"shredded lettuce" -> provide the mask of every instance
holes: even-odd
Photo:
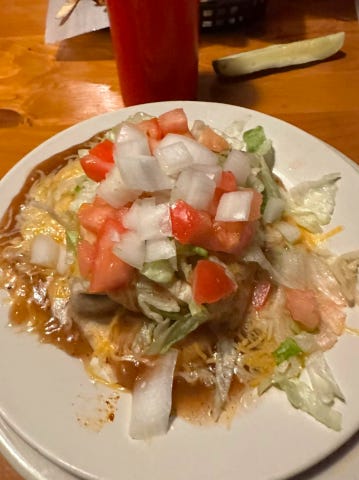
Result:
[[[266,140],[266,138],[263,127],[259,126],[256,127],[250,130],[245,131],[243,134],[243,138],[246,144],[247,151],[250,152],[256,152],[260,147]]]
[[[162,284],[166,284],[170,282],[174,279],[174,270],[172,264],[167,260],[157,260],[149,263],[145,263],[141,271],[143,275],[157,283]]]
[[[74,230],[66,230],[66,242],[67,248],[71,251],[76,251],[77,246],[79,238],[79,234],[78,231]]]
[[[203,323],[208,320],[209,316],[205,307],[199,307],[197,313],[193,314],[189,313],[182,316],[178,315],[176,320],[165,330],[158,335],[154,337],[153,341],[149,348],[146,350],[146,354],[151,355],[162,354],[168,351],[171,347],[173,345],[183,339],[190,333],[198,328]]]
[[[235,121],[234,121],[224,130],[223,135],[224,137],[227,141],[232,147],[232,148],[242,150],[244,146],[244,143],[242,139],[241,140],[243,130],[245,125],[245,121],[243,120],[237,120]]]
[[[279,198],[281,197],[279,188],[275,180],[272,175],[272,173],[265,160],[261,155],[259,158],[260,162],[260,170],[258,173],[258,177],[264,185],[264,197],[265,195],[264,202],[265,202],[270,198],[274,197],[275,198]]]
[[[322,226],[326,225],[330,222],[335,206],[335,197],[337,189],[337,181],[341,178],[339,173],[324,175],[321,179],[314,181],[310,181],[304,182],[294,187],[288,192],[287,201],[287,213],[293,217],[299,225],[314,233],[318,233],[322,231]]]
[[[294,261],[294,257],[288,253],[289,251],[282,249],[278,258],[274,258],[273,264],[268,260],[259,246],[254,244],[247,248],[244,253],[243,258],[244,262],[254,262],[261,266],[260,267],[268,272],[274,281],[281,285],[291,288],[298,288],[298,272],[290,268],[288,263],[283,259],[287,256],[289,261]]]
[[[295,341],[304,353],[310,354],[317,350],[318,350],[319,347],[316,341],[316,337],[315,334],[304,331],[299,331],[301,332],[297,334],[293,337]]]
[[[263,128],[260,126],[256,127],[243,133],[243,138],[246,144],[247,151],[255,154],[255,162],[252,161],[252,172],[247,181],[247,182],[252,188],[256,188],[259,192],[263,194],[263,198],[262,211],[270,198],[281,198],[280,190],[272,174],[272,170],[274,163],[274,153],[271,141],[266,138]]]
[[[149,318],[158,322],[163,322],[164,318],[158,311],[163,311],[167,314],[171,313],[180,312],[180,306],[175,298],[170,293],[167,289],[163,288],[159,285],[143,276],[142,276],[136,284],[136,288],[138,304],[140,308],[147,318]]]
[[[174,280],[171,284],[167,286],[169,292],[177,299],[189,305],[193,302],[193,298],[192,289],[190,284],[183,280],[177,279],[178,280]]]
[[[186,257],[180,255],[178,264],[180,272],[183,273],[184,277],[187,282],[190,282],[191,280],[193,269],[192,265],[188,262]]]
[[[272,141],[266,137],[263,127],[258,126],[243,133],[243,139],[246,145],[247,152],[254,153],[264,158],[269,169],[272,170],[274,163],[274,151],[272,145]]]
[[[256,190],[260,193],[263,193],[265,189],[265,187],[262,181],[258,178],[257,174],[258,172],[256,174],[252,171],[249,175],[246,182],[246,186],[252,188]]]
[[[258,394],[262,395],[269,387],[274,386],[285,392],[289,401],[295,408],[300,409],[312,416],[317,420],[335,431],[340,431],[342,418],[341,413],[334,409],[335,397],[344,402],[344,397],[321,351],[317,351],[307,357],[305,366],[310,380],[310,384],[301,379],[301,368],[298,368],[298,361],[297,357],[292,357],[277,366],[271,378],[265,379],[258,388]],[[294,369],[291,363],[294,362]]]
[[[333,430],[337,431],[341,431],[341,425],[342,417],[341,413],[332,408],[332,406],[322,402],[317,392],[304,382],[296,378],[288,379],[284,377],[279,381],[276,382],[276,386],[285,392],[289,401],[295,408],[300,409],[312,416],[317,420]]]
[[[178,255],[189,256],[198,256],[206,258],[209,255],[208,250],[202,247],[190,245],[190,244],[183,245],[177,242],[176,246],[176,250]]]
[[[354,306],[358,297],[358,288],[357,283],[359,267],[359,250],[349,252],[336,257],[330,265],[332,271],[340,287],[342,293],[346,299],[350,307]]]
[[[151,344],[154,333],[156,327],[156,323],[151,321],[144,321],[140,329],[137,333],[131,347],[132,352],[136,355],[140,356]],[[162,324],[158,324],[158,325],[162,327]]]
[[[292,288],[305,289],[308,285],[308,257],[310,256],[302,246],[298,245],[292,245],[285,248],[273,248],[271,252],[271,267],[273,272],[274,278],[278,280],[283,285]]]
[[[227,401],[229,391],[231,384],[238,355],[234,340],[224,336],[219,338],[216,348],[215,380],[215,385],[214,408],[213,412],[214,418],[218,419]]]
[[[303,353],[302,350],[293,338],[289,337],[284,341],[279,346],[273,353],[277,365],[281,363],[291,357]]]
[[[313,386],[318,393],[320,400],[324,403],[330,405],[333,403],[335,398],[345,401],[344,395],[336,381],[330,368],[324,356],[323,352],[317,351],[308,357],[306,364],[306,368]]]
[[[330,267],[323,256],[312,253],[311,255],[307,254],[307,273],[308,277],[307,282],[309,287],[319,291],[326,297],[333,301],[337,306],[345,306],[345,299],[343,295],[338,282]]]

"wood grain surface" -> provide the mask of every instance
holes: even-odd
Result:
[[[333,146],[359,164],[359,26],[354,0],[269,0],[265,18],[235,31],[214,32],[202,34],[200,39],[198,100],[222,102],[254,109],[275,116],[301,128]],[[56,133],[84,119],[124,107],[119,89],[109,30],[104,30],[87,34],[51,45],[44,44],[44,36],[47,0],[1,0],[0,30],[0,177],[33,148]],[[222,56],[263,46],[319,36],[340,31],[347,33],[343,49],[331,59],[305,66],[264,72],[237,79],[225,80],[217,77],[212,68],[212,60]],[[0,455],[0,480],[18,480],[22,479],[9,465]]]

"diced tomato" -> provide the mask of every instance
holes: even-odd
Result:
[[[323,351],[328,350],[333,347],[337,340],[344,330],[346,322],[346,314],[344,309],[343,311],[343,306],[339,305],[327,296],[317,293],[317,301],[321,320],[318,333],[316,336],[316,342]]]
[[[77,257],[79,268],[81,274],[85,279],[89,279],[92,271],[96,252],[95,245],[85,240],[81,240],[78,244],[77,249]]]
[[[218,184],[217,188],[223,191],[224,192],[230,192],[238,190],[236,179],[234,175],[231,171],[222,171],[222,172],[219,184]]]
[[[102,160],[95,156],[90,154],[84,156],[79,160],[84,171],[89,178],[97,182],[99,182],[105,178],[107,174],[112,168],[113,164]]]
[[[219,202],[223,194],[226,193],[239,190],[236,183],[233,183],[233,179],[230,178],[232,174],[235,182],[235,179],[234,175],[230,172],[223,172],[221,181],[219,185],[215,190],[212,201],[208,210],[214,216],[216,214]],[[252,222],[259,219],[261,216],[262,195],[258,191],[254,189],[247,189],[240,188],[241,191],[245,190],[253,192],[248,221]],[[229,174],[224,179],[223,174]]]
[[[154,139],[159,140],[163,137],[159,122],[157,118],[153,118],[145,120],[144,120],[140,122],[136,125],[143,133],[145,133],[147,137]]]
[[[148,139],[148,142],[151,153],[153,154],[156,148],[160,141],[163,137],[162,131],[160,127],[159,122],[157,118],[153,118],[146,120],[144,120],[136,125],[141,131],[145,133]]]
[[[183,244],[191,244],[200,246],[204,246],[202,241],[211,234],[212,228],[212,223],[210,215],[207,212],[198,210],[181,200],[180,200],[171,206],[170,215],[171,213],[172,231],[174,238]]]
[[[120,207],[117,209],[115,209],[117,213],[116,214],[116,218],[120,221],[122,221],[123,215],[127,212],[130,207],[132,203],[133,202],[128,202],[125,207]],[[112,208],[110,204],[100,196],[95,196],[94,200],[93,201],[93,205],[100,207],[105,206],[109,206]]]
[[[106,139],[96,145],[91,149],[89,153],[93,155],[106,162],[113,163],[114,163],[113,153],[114,145],[110,140]]]
[[[110,205],[101,197],[96,195],[93,201],[93,204],[97,206],[105,206]]]
[[[286,294],[286,305],[293,319],[301,324],[310,330],[314,330],[320,323],[320,315],[315,294],[312,290],[306,290],[286,288],[285,292]]]
[[[114,163],[113,152],[113,143],[106,139],[91,149],[87,155],[83,156],[80,160],[81,165],[87,176],[93,180],[99,182],[105,178],[107,174],[112,168]]]
[[[229,277],[224,267],[219,264],[209,260],[199,260],[194,269],[192,286],[193,288],[193,294],[195,302],[199,304],[216,302],[232,294],[237,289],[237,285],[232,278]]]
[[[252,296],[252,303],[253,307],[257,310],[260,310],[265,304],[268,298],[271,288],[271,284],[269,281],[265,280],[260,280],[262,281],[259,281],[255,284]]]
[[[251,207],[248,221],[253,221],[258,220],[261,216],[261,207],[263,199],[262,195],[257,190],[253,189],[244,189],[247,190],[251,190],[253,193]]]
[[[174,238],[183,244],[190,244],[200,246],[209,250],[217,251],[234,254],[239,254],[252,240],[255,232],[256,226],[255,222],[219,222],[213,221],[209,213],[204,211],[198,210],[181,200],[178,200],[171,208],[172,231]]]
[[[344,330],[345,326],[346,318],[346,314],[342,307],[336,304],[332,299],[327,296],[321,294],[317,294],[316,297],[318,305],[319,313],[323,324],[326,324],[333,333],[338,336],[342,334]]]
[[[113,253],[113,249],[115,242],[114,238],[123,232],[123,226],[118,222],[109,217],[104,224],[99,233],[96,244],[95,259],[93,265],[89,290],[92,293],[97,293],[116,290],[128,285],[134,277],[135,269],[124,262]]]
[[[233,173],[229,171],[223,171],[221,175],[220,181],[215,190],[212,201],[208,209],[209,212],[214,216],[216,213],[219,202],[221,197],[223,193],[230,192],[238,190],[238,185],[237,187],[236,179]]]
[[[188,122],[187,116],[182,108],[179,108],[166,112],[158,117],[158,121],[163,137],[168,133],[185,134],[189,133]]]
[[[86,229],[94,233],[98,233],[101,228],[107,219],[111,218],[115,219],[115,209],[109,205],[101,206],[97,206],[93,204],[83,203],[78,212],[78,217],[80,225]]]
[[[200,131],[197,141],[211,150],[218,153],[229,149],[230,147],[228,143],[222,136],[218,134],[209,126],[205,125]]]
[[[122,219],[124,214],[128,211],[128,208],[124,207],[116,209],[105,202],[102,203],[82,204],[78,212],[78,216],[79,220],[81,226],[93,233],[97,234],[100,230],[106,221],[110,218],[117,221],[122,228],[122,233],[127,230],[122,223]]]
[[[240,254],[242,250],[250,244],[254,236],[256,229],[256,222],[217,222],[213,222],[213,235],[208,240],[210,246],[206,248],[232,254]]]

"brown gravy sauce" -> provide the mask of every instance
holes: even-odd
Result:
[[[37,334],[41,342],[53,344],[70,355],[77,357],[85,362],[90,357],[92,350],[88,342],[83,336],[77,325],[73,321],[70,328],[64,328],[58,320],[52,316],[49,304],[40,304],[34,301],[34,288],[39,279],[35,277],[31,283],[28,276],[17,275],[14,288],[21,286],[24,295],[13,298],[9,313],[9,324],[22,330],[31,330]],[[214,423],[210,413],[213,407],[213,401],[214,389],[197,384],[191,385],[180,378],[175,378],[173,390],[173,413],[193,423],[202,424]],[[9,240],[15,236],[17,232],[9,234],[16,226],[16,217],[21,207],[25,203],[27,194],[34,183],[42,176],[58,170],[65,165],[70,157],[76,154],[79,148],[84,148],[85,142],[59,153],[40,163],[31,171],[18,194],[12,200],[0,222],[0,236],[1,242],[0,250],[9,243],[1,238],[6,232]],[[135,380],[141,373],[141,368],[130,362],[123,361],[116,363],[116,373],[120,385],[127,390],[132,391]],[[230,403],[237,403],[241,390],[240,382],[234,381],[230,393]],[[3,259],[0,263],[0,268],[7,268]],[[88,141],[94,140],[96,136]],[[121,320],[119,326],[121,329]]]
[[[16,278],[13,288],[21,287],[23,295],[14,297],[9,311],[9,324],[17,327],[21,326],[38,334],[40,341],[53,344],[60,348],[69,354],[80,358],[84,358],[90,354],[91,349],[87,341],[82,335],[77,325],[73,324],[71,329],[64,329],[61,325],[58,319],[54,318],[47,303],[41,304],[35,302],[33,293],[39,278],[34,278],[33,282],[29,282],[29,277],[19,274]],[[44,175],[47,175],[58,170],[65,165],[70,157],[76,154],[81,145],[77,145],[55,155],[40,163],[30,172],[23,185],[20,191],[15,195],[3,216],[0,223],[0,239],[4,234],[15,231],[8,236],[8,241],[17,234],[15,230],[17,216],[22,206],[26,201],[27,194],[34,183]],[[2,241],[1,249],[9,243]],[[6,269],[7,267],[3,261],[0,266]],[[7,286],[9,291],[12,287]]]
[[[16,220],[16,215],[19,211],[21,206],[26,200],[27,194],[34,183],[43,175],[47,175],[58,170],[65,165],[70,157],[76,154],[81,145],[77,145],[52,156],[48,159],[40,163],[32,169],[25,181],[21,189],[13,198],[1,220],[0,225],[0,230],[2,234],[10,230],[15,226]]]

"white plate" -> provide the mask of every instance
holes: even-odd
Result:
[[[73,476],[69,471],[61,469],[58,465],[51,462],[31,447],[6,424],[4,420],[0,418],[0,451],[12,466],[21,476],[25,480],[78,480],[78,477]]]
[[[346,404],[337,406],[344,414],[343,428],[340,433],[332,432],[307,415],[290,407],[282,393],[274,390],[265,395],[254,407],[237,415],[229,428],[222,425],[207,427],[192,426],[177,418],[167,435],[147,443],[129,440],[127,433],[130,409],[130,396],[123,394],[120,399],[114,423],[107,423],[98,434],[80,425],[77,419],[81,407],[92,403],[94,416],[109,392],[104,386],[91,384],[84,372],[81,363],[49,345],[40,344],[34,336],[16,333],[6,325],[7,311],[4,306],[1,311],[3,321],[0,328],[0,382],[1,388],[0,413],[20,436],[50,460],[84,478],[106,480],[125,479],[188,480],[227,479],[265,480],[284,478],[314,464],[336,449],[359,428],[359,376],[355,374],[355,367],[359,362],[359,339],[345,334],[328,356],[329,362],[346,396]],[[191,102],[169,102],[125,109],[87,120],[53,137],[29,154],[6,175],[0,184],[2,200],[1,213],[22,184],[27,174],[33,166],[51,155],[83,141],[98,131],[108,128],[139,110],[155,114],[183,105],[190,120],[200,119],[217,128],[224,128],[235,120],[246,120],[246,128],[263,125],[268,136],[273,140],[277,158],[276,171],[288,187],[302,180],[317,178],[326,173],[340,171],[341,177],[333,225],[345,225],[345,231],[331,240],[330,245],[337,253],[358,248],[359,229],[358,214],[354,206],[359,204],[359,176],[357,170],[337,153],[315,138],[296,128],[274,118],[242,108],[219,104]],[[359,311],[350,312],[348,324],[359,327]]]

